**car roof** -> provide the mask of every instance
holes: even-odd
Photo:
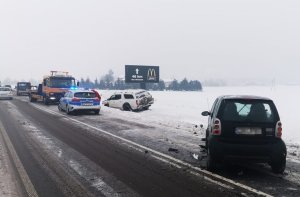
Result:
[[[69,92],[76,93],[80,92],[84,92],[95,93],[91,90],[77,89],[75,90],[69,90]]]
[[[248,99],[253,100],[270,100],[271,102],[271,99],[266,97],[251,95],[223,95],[218,98],[223,99],[241,99],[250,100]]]
[[[148,92],[146,90],[140,89],[131,89],[127,90],[117,91],[113,94],[135,94],[144,92]]]

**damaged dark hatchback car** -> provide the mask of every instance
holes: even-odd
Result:
[[[206,132],[207,164],[207,169],[211,171],[215,169],[216,165],[225,161],[240,162],[268,163],[271,167],[273,172],[278,173],[283,173],[286,165],[286,146],[281,138],[282,134],[282,124],[276,108],[272,100],[268,98],[253,96],[220,96],[215,101],[212,107],[211,111],[206,111],[202,112],[202,116],[208,116],[208,126]]]

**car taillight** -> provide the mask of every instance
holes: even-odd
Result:
[[[278,121],[276,124],[275,136],[279,138],[281,138],[282,134],[282,125],[281,121]]]
[[[79,102],[81,100],[78,98],[74,97],[73,99],[72,97],[72,102]]]
[[[216,118],[213,123],[212,131],[212,135],[221,135],[221,124],[220,120]]]
[[[94,99],[94,101],[99,102],[100,100],[98,97]]]

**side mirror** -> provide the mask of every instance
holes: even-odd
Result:
[[[77,85],[78,88],[80,84],[78,80]]]
[[[200,114],[203,116],[207,116],[211,115],[211,113],[207,111],[204,111]]]

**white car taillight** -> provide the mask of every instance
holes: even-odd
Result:
[[[212,131],[212,135],[221,135],[221,121],[220,120],[216,118],[213,123]]]
[[[282,125],[281,121],[278,121],[276,124],[275,135],[276,137],[281,138],[282,134]]]

